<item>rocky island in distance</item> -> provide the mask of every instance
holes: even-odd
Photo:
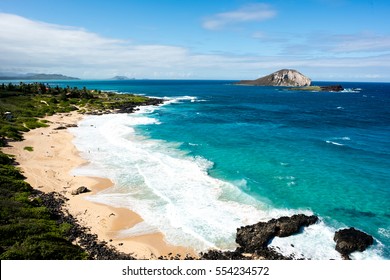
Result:
[[[275,72],[265,76],[254,80],[242,80],[234,84],[236,85],[259,86],[272,86],[289,87],[293,90],[316,91],[341,91],[345,89],[340,85],[316,86],[311,84],[311,79],[298,71],[293,69],[282,69]]]
[[[130,78],[126,76],[118,75],[113,77],[112,76],[111,80],[133,80],[136,78]]]
[[[292,69],[282,69],[263,77],[261,77],[255,80],[243,80],[236,83],[238,85],[266,86],[283,86],[294,87],[311,86],[311,79],[305,76],[296,70]]]

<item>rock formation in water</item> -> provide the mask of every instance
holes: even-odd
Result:
[[[339,92],[344,91],[344,89],[341,85],[337,84],[336,85],[318,86],[311,86],[297,87],[289,88],[289,90],[300,91],[320,92]]]
[[[343,91],[345,89],[340,85],[331,85],[327,86],[320,86],[321,90],[322,91],[337,92]]]
[[[275,236],[282,237],[286,237],[300,232],[302,228],[315,224],[318,220],[318,216],[307,216],[303,214],[298,214],[290,217],[281,217],[277,219],[272,219],[267,222],[259,222],[259,223],[238,228],[236,235],[236,242],[240,246],[234,251],[225,251],[211,250],[205,253],[201,254],[201,259],[221,260],[222,259],[239,259],[243,260],[248,259],[258,259],[279,260],[294,259],[296,256],[284,256],[276,251],[274,248],[268,246],[270,242]]]
[[[266,248],[271,240],[276,236],[281,237],[286,237],[298,233],[302,227],[312,225],[318,221],[318,216],[307,216],[302,214],[298,214],[290,217],[281,217],[277,219],[272,219],[267,222],[260,222],[256,224],[242,227],[237,230],[236,238],[236,242],[247,252],[254,252],[258,249],[262,248]]]
[[[350,259],[349,254],[355,251],[363,252],[368,246],[372,245],[374,241],[373,237],[367,234],[352,227],[352,228],[343,229],[336,232],[334,238],[335,243],[336,241],[336,250],[341,254],[344,259]]]
[[[236,83],[236,84],[241,85],[267,86],[293,86],[297,87],[304,86],[309,86],[311,83],[311,79],[305,76],[299,72],[295,70],[291,69],[282,69],[271,74],[254,80],[243,80]]]
[[[260,259],[275,260],[283,260],[305,258],[305,256],[296,256],[293,254],[288,256],[284,256],[271,246],[269,246],[274,237],[286,237],[291,235],[298,234],[302,231],[303,227],[307,227],[318,222],[318,217],[314,215],[308,216],[301,214],[297,214],[290,217],[281,217],[277,219],[272,219],[267,222],[263,222],[238,228],[236,235],[236,242],[239,246],[233,251],[210,250],[201,254],[200,259],[215,260],[256,260]],[[350,259],[349,254],[355,251],[363,251],[369,246],[373,244],[374,240],[372,236],[353,228],[339,230],[335,233],[334,240],[336,243],[335,249],[342,255],[343,259]]]

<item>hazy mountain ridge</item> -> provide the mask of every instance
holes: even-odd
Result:
[[[79,80],[79,78],[73,77],[68,76],[60,74],[54,74],[34,73],[21,74],[5,73],[0,73],[0,80]]]

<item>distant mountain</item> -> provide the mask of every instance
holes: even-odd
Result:
[[[282,69],[266,76],[259,78],[255,80],[243,80],[236,83],[236,84],[241,85],[267,86],[309,86],[311,83],[311,79],[305,76],[296,70],[290,69]]]
[[[130,78],[126,76],[116,76],[110,79],[113,80],[131,80],[135,78]]]
[[[71,77],[60,74],[53,74],[33,73],[29,73],[27,74],[17,74],[5,75],[0,74],[0,80],[79,80],[79,78]]]

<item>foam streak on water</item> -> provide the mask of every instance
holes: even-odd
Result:
[[[214,164],[204,158],[190,156],[178,148],[181,143],[170,143],[160,140],[150,139],[137,133],[137,126],[148,125],[159,125],[159,120],[147,115],[159,107],[143,107],[138,113],[95,116],[88,116],[81,121],[78,127],[71,129],[75,136],[74,143],[83,157],[89,160],[90,164],[74,170],[74,175],[104,176],[112,180],[115,186],[87,198],[92,201],[103,203],[116,207],[126,207],[140,214],[145,221],[122,232],[122,236],[132,236],[161,231],[168,242],[177,245],[190,246],[200,251],[210,248],[231,249],[236,248],[235,239],[236,228],[241,226],[303,211],[273,209],[242,192],[235,182],[228,182],[209,176],[208,171]],[[306,242],[299,236],[293,237],[293,241],[286,239],[282,241],[275,239],[273,245],[280,247],[283,252],[319,259],[337,258],[334,249],[334,244],[330,237],[321,233],[331,231],[328,227],[321,223],[304,232]],[[193,102],[196,98],[186,96],[167,102],[168,104],[182,101]],[[290,242],[299,243],[295,248],[292,252]],[[309,210],[304,213],[312,214]]]

